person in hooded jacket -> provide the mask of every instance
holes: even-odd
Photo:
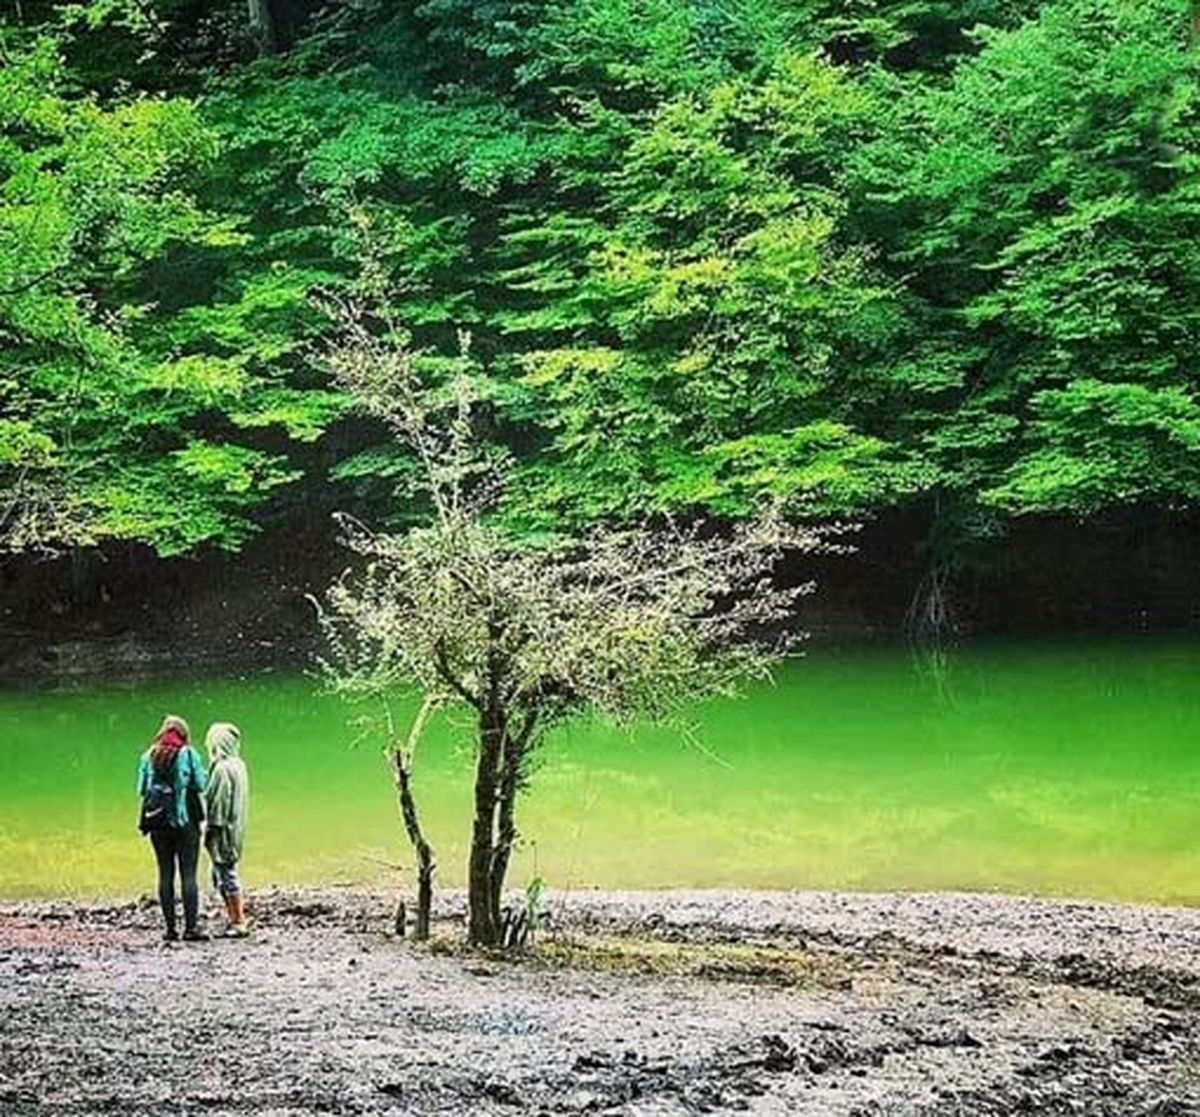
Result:
[[[213,882],[225,905],[228,922],[225,937],[244,937],[250,932],[244,910],[244,898],[238,874],[238,866],[243,852],[249,797],[249,781],[247,768],[240,755],[240,730],[230,723],[214,723],[207,730],[205,741],[210,761],[206,798],[206,819],[205,846],[212,864]]]
[[[171,943],[178,939],[175,906],[175,876],[178,869],[185,921],[184,940],[201,941],[207,938],[198,923],[199,899],[196,877],[202,817],[201,795],[206,789],[206,774],[203,762],[189,743],[189,727],[182,717],[168,715],[164,719],[151,745],[141,757],[137,773],[137,789],[143,805],[141,829],[151,840],[158,868],[158,894],[165,924],[164,940]],[[156,810],[148,810],[152,802],[159,804]]]

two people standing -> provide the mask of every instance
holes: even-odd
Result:
[[[141,803],[140,830],[150,838],[158,866],[158,896],[164,919],[166,942],[178,940],[175,904],[175,879],[178,872],[184,915],[184,940],[195,941],[207,938],[199,923],[199,898],[196,876],[203,823],[203,840],[212,864],[214,885],[223,898],[228,922],[226,937],[244,937],[248,932],[237,868],[243,850],[249,793],[248,773],[240,754],[240,731],[228,722],[211,724],[204,738],[211,768],[190,745],[188,723],[175,715],[166,716],[149,749],[143,755],[138,765],[137,788]]]

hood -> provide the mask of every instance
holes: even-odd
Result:
[[[208,728],[205,739],[205,744],[211,761],[215,762],[219,760],[237,757],[240,753],[240,731],[235,725],[228,723],[214,723]]]

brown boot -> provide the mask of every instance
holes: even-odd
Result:
[[[243,938],[249,935],[249,928],[245,918],[243,901],[240,893],[225,897],[225,903],[229,924],[223,937],[238,938]]]

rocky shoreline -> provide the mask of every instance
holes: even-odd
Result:
[[[1200,910],[1050,901],[986,895],[709,892],[552,893],[544,900],[551,919],[528,955],[486,956],[462,948],[462,895],[441,896],[435,942],[420,947],[394,937],[392,897],[337,888],[264,891],[255,898],[256,933],[251,941],[162,946],[150,899],[115,905],[52,902],[0,905],[0,1112],[15,1117],[78,1114],[663,1114],[728,1113],[843,1115],[1137,1114],[1152,1117],[1200,1115]]]

